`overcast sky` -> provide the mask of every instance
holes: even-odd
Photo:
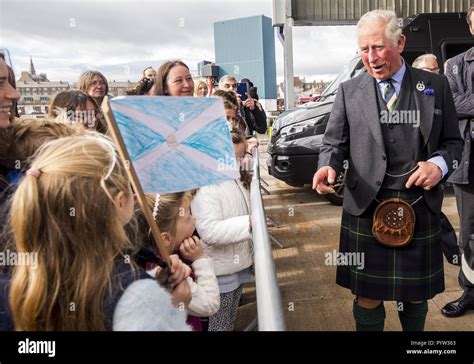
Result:
[[[33,57],[36,71],[46,73],[51,81],[76,81],[80,73],[88,68],[102,71],[109,80],[126,81],[137,81],[145,67],[151,65],[157,68],[164,60],[180,58],[196,73],[198,61],[205,60],[214,61],[213,22],[257,15],[272,16],[272,0],[249,1],[221,0],[202,1],[198,0],[104,0],[100,1],[84,0],[0,0],[0,47],[9,48],[17,78],[21,71],[28,69],[29,57]],[[312,80],[331,80],[356,51],[354,26],[339,27],[295,27],[293,31],[295,76],[300,76]],[[283,80],[283,48],[275,35],[278,82]]]

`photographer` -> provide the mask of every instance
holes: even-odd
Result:
[[[265,111],[259,101],[258,102],[259,98],[257,93],[257,89],[249,79],[245,78],[240,81],[242,83],[248,83],[249,87],[249,94],[247,99],[244,103],[244,106],[250,110],[255,120],[256,130],[259,133],[264,134],[267,129],[267,124]]]
[[[243,117],[249,129],[250,135],[255,131],[259,133],[264,134],[267,128],[266,119],[266,115],[261,105],[258,101],[258,96],[256,93],[256,89],[248,79],[242,79],[242,83],[247,81],[249,85],[249,91],[248,98],[244,101],[242,101],[238,94],[237,94],[239,114]],[[237,80],[233,76],[225,75],[219,80],[219,89],[226,91],[232,91],[237,93]]]

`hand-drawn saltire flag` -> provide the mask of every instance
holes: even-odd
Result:
[[[239,174],[229,130],[224,112],[223,102],[220,98],[149,96],[129,96],[110,99],[110,104],[127,149],[144,191],[155,193],[166,193],[184,191],[215,183],[238,178]]]

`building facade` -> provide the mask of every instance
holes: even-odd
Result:
[[[233,76],[239,81],[244,78],[250,79],[253,83],[257,90],[260,99],[268,101],[272,100],[276,106],[277,91],[274,30],[272,26],[272,22],[270,18],[262,15],[223,21],[214,23],[215,56],[216,60],[216,64],[220,67],[219,77],[228,74]]]
[[[110,82],[109,83],[109,94],[115,97],[116,96],[126,96],[128,91],[131,91],[137,84],[137,82],[125,81],[127,82],[118,82],[114,80]]]
[[[18,107],[20,115],[40,114],[47,114],[47,108],[51,101],[57,93],[68,90],[71,88],[69,83],[65,81],[52,82],[48,80],[47,75],[43,73],[37,75],[33,62],[30,57],[30,64],[29,71],[25,71],[21,73],[21,77],[17,81],[17,90],[20,95],[20,99],[18,103]]]

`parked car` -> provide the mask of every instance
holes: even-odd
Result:
[[[318,164],[319,151],[338,88],[341,83],[361,74],[365,69],[359,56],[354,56],[316,102],[309,102],[297,108],[284,112],[277,117],[273,125],[272,136],[268,144],[269,157],[267,163],[269,174],[283,181],[292,186],[301,186],[312,183],[312,179]],[[474,46],[474,40],[467,25],[465,13],[445,13],[443,14],[420,14],[404,19],[403,32],[407,38],[406,44],[403,56],[407,63],[411,64],[420,54],[433,53],[437,56],[440,67],[448,59]],[[344,176],[342,172],[337,178],[335,186],[336,193],[324,195],[330,202],[342,205],[344,186]]]
[[[300,97],[298,99],[298,103],[303,104],[308,102],[312,102],[317,101],[320,97],[320,95],[315,95],[317,96]]]

